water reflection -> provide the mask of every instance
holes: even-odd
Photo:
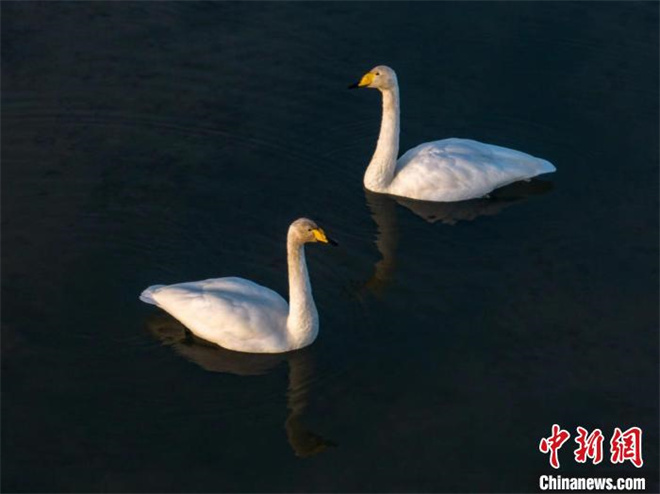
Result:
[[[310,384],[314,379],[314,365],[313,354],[309,348],[282,354],[254,354],[231,351],[197,338],[178,321],[167,314],[155,314],[148,319],[146,325],[148,331],[165,345],[172,347],[176,352],[208,371],[246,376],[262,375],[272,370],[286,360],[289,367],[289,380],[287,392],[287,407],[289,412],[284,425],[290,446],[298,457],[307,458],[320,453],[335,444],[307,429],[304,425],[302,419],[308,403],[307,396]]]
[[[382,257],[374,266],[374,272],[370,279],[365,283],[365,287],[377,295],[381,293],[393,278],[396,264],[396,252],[399,239],[399,231],[396,213],[396,204],[402,205],[429,223],[441,222],[446,225],[454,225],[462,221],[472,221],[482,216],[495,216],[506,208],[516,204],[520,204],[530,197],[544,194],[550,192],[554,186],[552,181],[532,180],[528,182],[517,182],[493,191],[489,197],[457,202],[431,202],[374,193],[365,189],[366,200],[378,229],[376,240],[376,246]]]

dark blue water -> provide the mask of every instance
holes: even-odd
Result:
[[[2,2],[2,491],[7,492],[536,492],[539,474],[646,477],[648,493],[658,491],[658,4],[651,2],[338,3]],[[284,237],[289,223],[300,215],[313,218],[341,243],[340,249],[308,248],[308,261],[321,321],[320,338],[308,349],[288,355],[257,358],[222,351],[190,338],[175,321],[137,299],[145,286],[235,274],[287,293]],[[361,179],[375,145],[381,110],[377,91],[347,92],[345,87],[377,63],[397,69],[402,97],[402,151],[427,140],[463,136],[518,149],[554,162],[559,171],[531,184],[506,189],[489,200],[438,206],[365,194]],[[576,426],[602,429],[608,441],[614,428],[642,427],[644,466],[574,463],[572,442],[560,450],[561,470],[553,472],[537,445],[555,422],[574,434]]]

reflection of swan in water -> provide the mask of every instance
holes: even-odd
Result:
[[[530,196],[546,194],[554,187],[553,182],[537,180],[526,182],[517,182],[501,188],[494,191],[487,197],[458,202],[442,203],[415,200],[406,198],[394,197],[397,202],[406,207],[430,223],[441,222],[452,226],[460,221],[471,221],[481,216],[493,216],[498,214],[504,209],[516,203],[521,203]]]
[[[289,383],[287,393],[287,406],[289,413],[284,424],[289,442],[297,457],[311,457],[336,444],[306,429],[301,420],[307,405],[307,394],[313,375],[313,355],[309,349],[277,354],[252,354],[227,350],[198,338],[172,317],[166,314],[157,314],[150,317],[147,323],[148,331],[166,345],[170,346],[178,353],[208,371],[233,374],[243,376],[252,376],[265,374],[283,362],[289,362]]]
[[[471,221],[481,216],[494,216],[511,205],[524,202],[530,196],[545,194],[553,189],[553,182],[534,180],[527,182],[517,182],[491,192],[490,197],[457,202],[439,202],[419,201],[406,198],[380,194],[365,190],[366,200],[378,229],[376,245],[382,257],[375,265],[374,275],[366,282],[366,287],[378,294],[393,277],[396,261],[396,253],[399,237],[396,210],[397,203],[407,208],[429,223],[440,222],[447,225],[453,225],[461,221]]]

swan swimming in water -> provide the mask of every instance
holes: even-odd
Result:
[[[376,149],[364,176],[364,187],[375,192],[425,201],[446,202],[460,201],[483,197],[495,189],[520,180],[528,180],[538,175],[556,171],[555,167],[548,161],[517,151],[468,139],[451,138],[421,144],[407,151],[397,160],[399,148],[400,111],[398,83],[396,73],[389,67],[381,65],[374,68],[348,88],[374,88],[382,91],[383,111],[380,133]]]
[[[325,232],[312,221],[306,218],[300,218],[291,224],[288,231],[287,242],[289,285],[289,304],[278,294],[272,290],[245,279],[234,277],[217,278],[171,285],[155,285],[144,290],[140,296],[141,301],[160,307],[177,319],[197,336],[230,350],[254,353],[281,353],[305,347],[311,344],[317,337],[319,326],[318,312],[314,302],[304,252],[304,244],[316,242],[337,244],[326,236]]]

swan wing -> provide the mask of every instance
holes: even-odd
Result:
[[[286,325],[288,314],[288,305],[284,299],[274,291],[245,279],[232,277],[228,277],[163,286],[157,285],[144,291],[141,298],[162,308],[180,321],[197,336],[229,349],[246,352],[269,353],[279,351],[287,345]]]
[[[397,162],[394,178],[388,190],[393,195],[409,197],[414,199],[432,201],[459,201],[482,197],[495,189],[514,182],[531,178],[540,174],[555,172],[555,167],[547,161],[519,151],[466,139],[451,138],[422,144],[411,149],[401,156]]]

